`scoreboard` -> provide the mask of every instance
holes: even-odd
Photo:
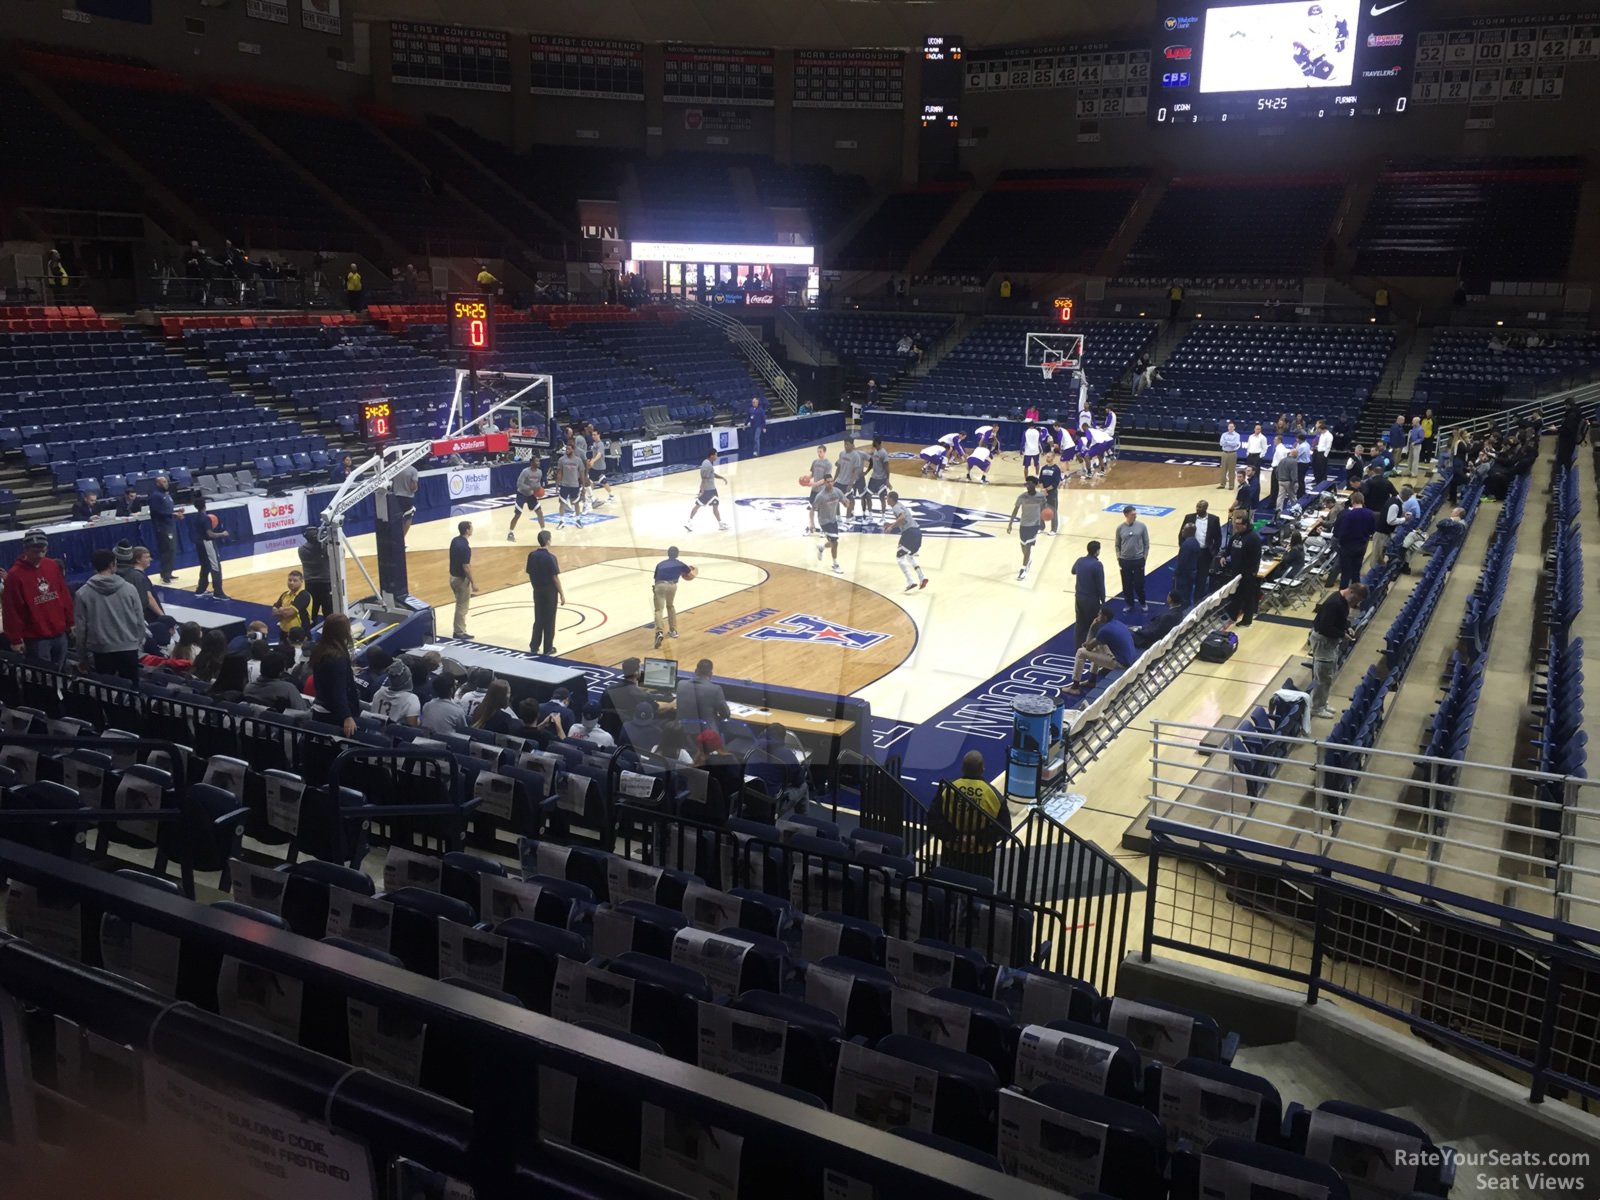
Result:
[[[741,104],[769,107],[774,106],[774,51],[768,48],[699,46],[671,43],[665,46],[663,99],[669,103],[730,102]]]
[[[1600,15],[1585,21],[1567,16],[1468,19],[1418,33],[1410,100],[1417,105],[1474,105],[1562,99],[1570,65],[1600,62]]]
[[[1152,53],[1146,44],[1099,43],[975,51],[965,66],[965,86],[968,92],[1064,89],[1076,89],[1075,112],[1080,119],[1143,117],[1148,108]]]
[[[892,50],[846,49],[842,50],[797,50],[794,57],[794,108],[835,108],[900,110],[903,104],[903,52]]]
[[[1152,123],[1180,127],[1204,123],[1387,118],[1404,114],[1409,104],[1419,5],[1404,1],[1363,5],[1349,0],[1195,0],[1163,15],[1153,37],[1160,68],[1150,114]]]
[[[385,399],[373,401],[364,401],[359,404],[359,424],[364,440],[371,442],[386,442],[394,436],[394,415],[392,401]]]
[[[643,46],[639,42],[533,34],[528,38],[532,81],[530,92],[540,94],[643,101],[644,96]]]
[[[391,41],[391,77],[395,83],[446,88],[507,92],[511,90],[509,34],[504,31],[459,26],[391,21],[389,25]]]
[[[450,348],[478,352],[492,352],[495,347],[495,315],[492,297],[480,295],[451,295],[446,298],[447,322],[447,343]]]

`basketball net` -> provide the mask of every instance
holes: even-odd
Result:
[[[1057,352],[1046,351],[1041,362],[1041,371],[1043,380],[1047,382],[1052,381],[1055,374],[1065,363],[1064,355]]]

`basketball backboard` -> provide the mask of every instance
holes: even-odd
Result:
[[[1049,365],[1070,371],[1081,364],[1084,342],[1082,333],[1046,332],[1025,332],[1024,365],[1033,368],[1040,368]]]

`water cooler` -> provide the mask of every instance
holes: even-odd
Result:
[[[1064,744],[1062,738],[1064,710],[1052,697],[1039,694],[1016,696],[1013,701],[1013,731],[1006,772],[1006,792],[1009,797],[1036,802],[1061,779],[1064,766]]]

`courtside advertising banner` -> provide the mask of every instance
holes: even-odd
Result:
[[[632,466],[636,469],[640,467],[661,465],[664,460],[664,447],[661,439],[648,440],[632,442]]]
[[[298,489],[283,496],[269,497],[252,497],[249,502],[250,517],[252,533],[257,536],[279,533],[300,528],[309,523],[308,514],[307,495],[305,489]]]
[[[489,467],[473,467],[452,470],[448,477],[448,486],[450,498],[456,500],[474,496],[487,495],[490,491],[490,481],[491,473]]]

